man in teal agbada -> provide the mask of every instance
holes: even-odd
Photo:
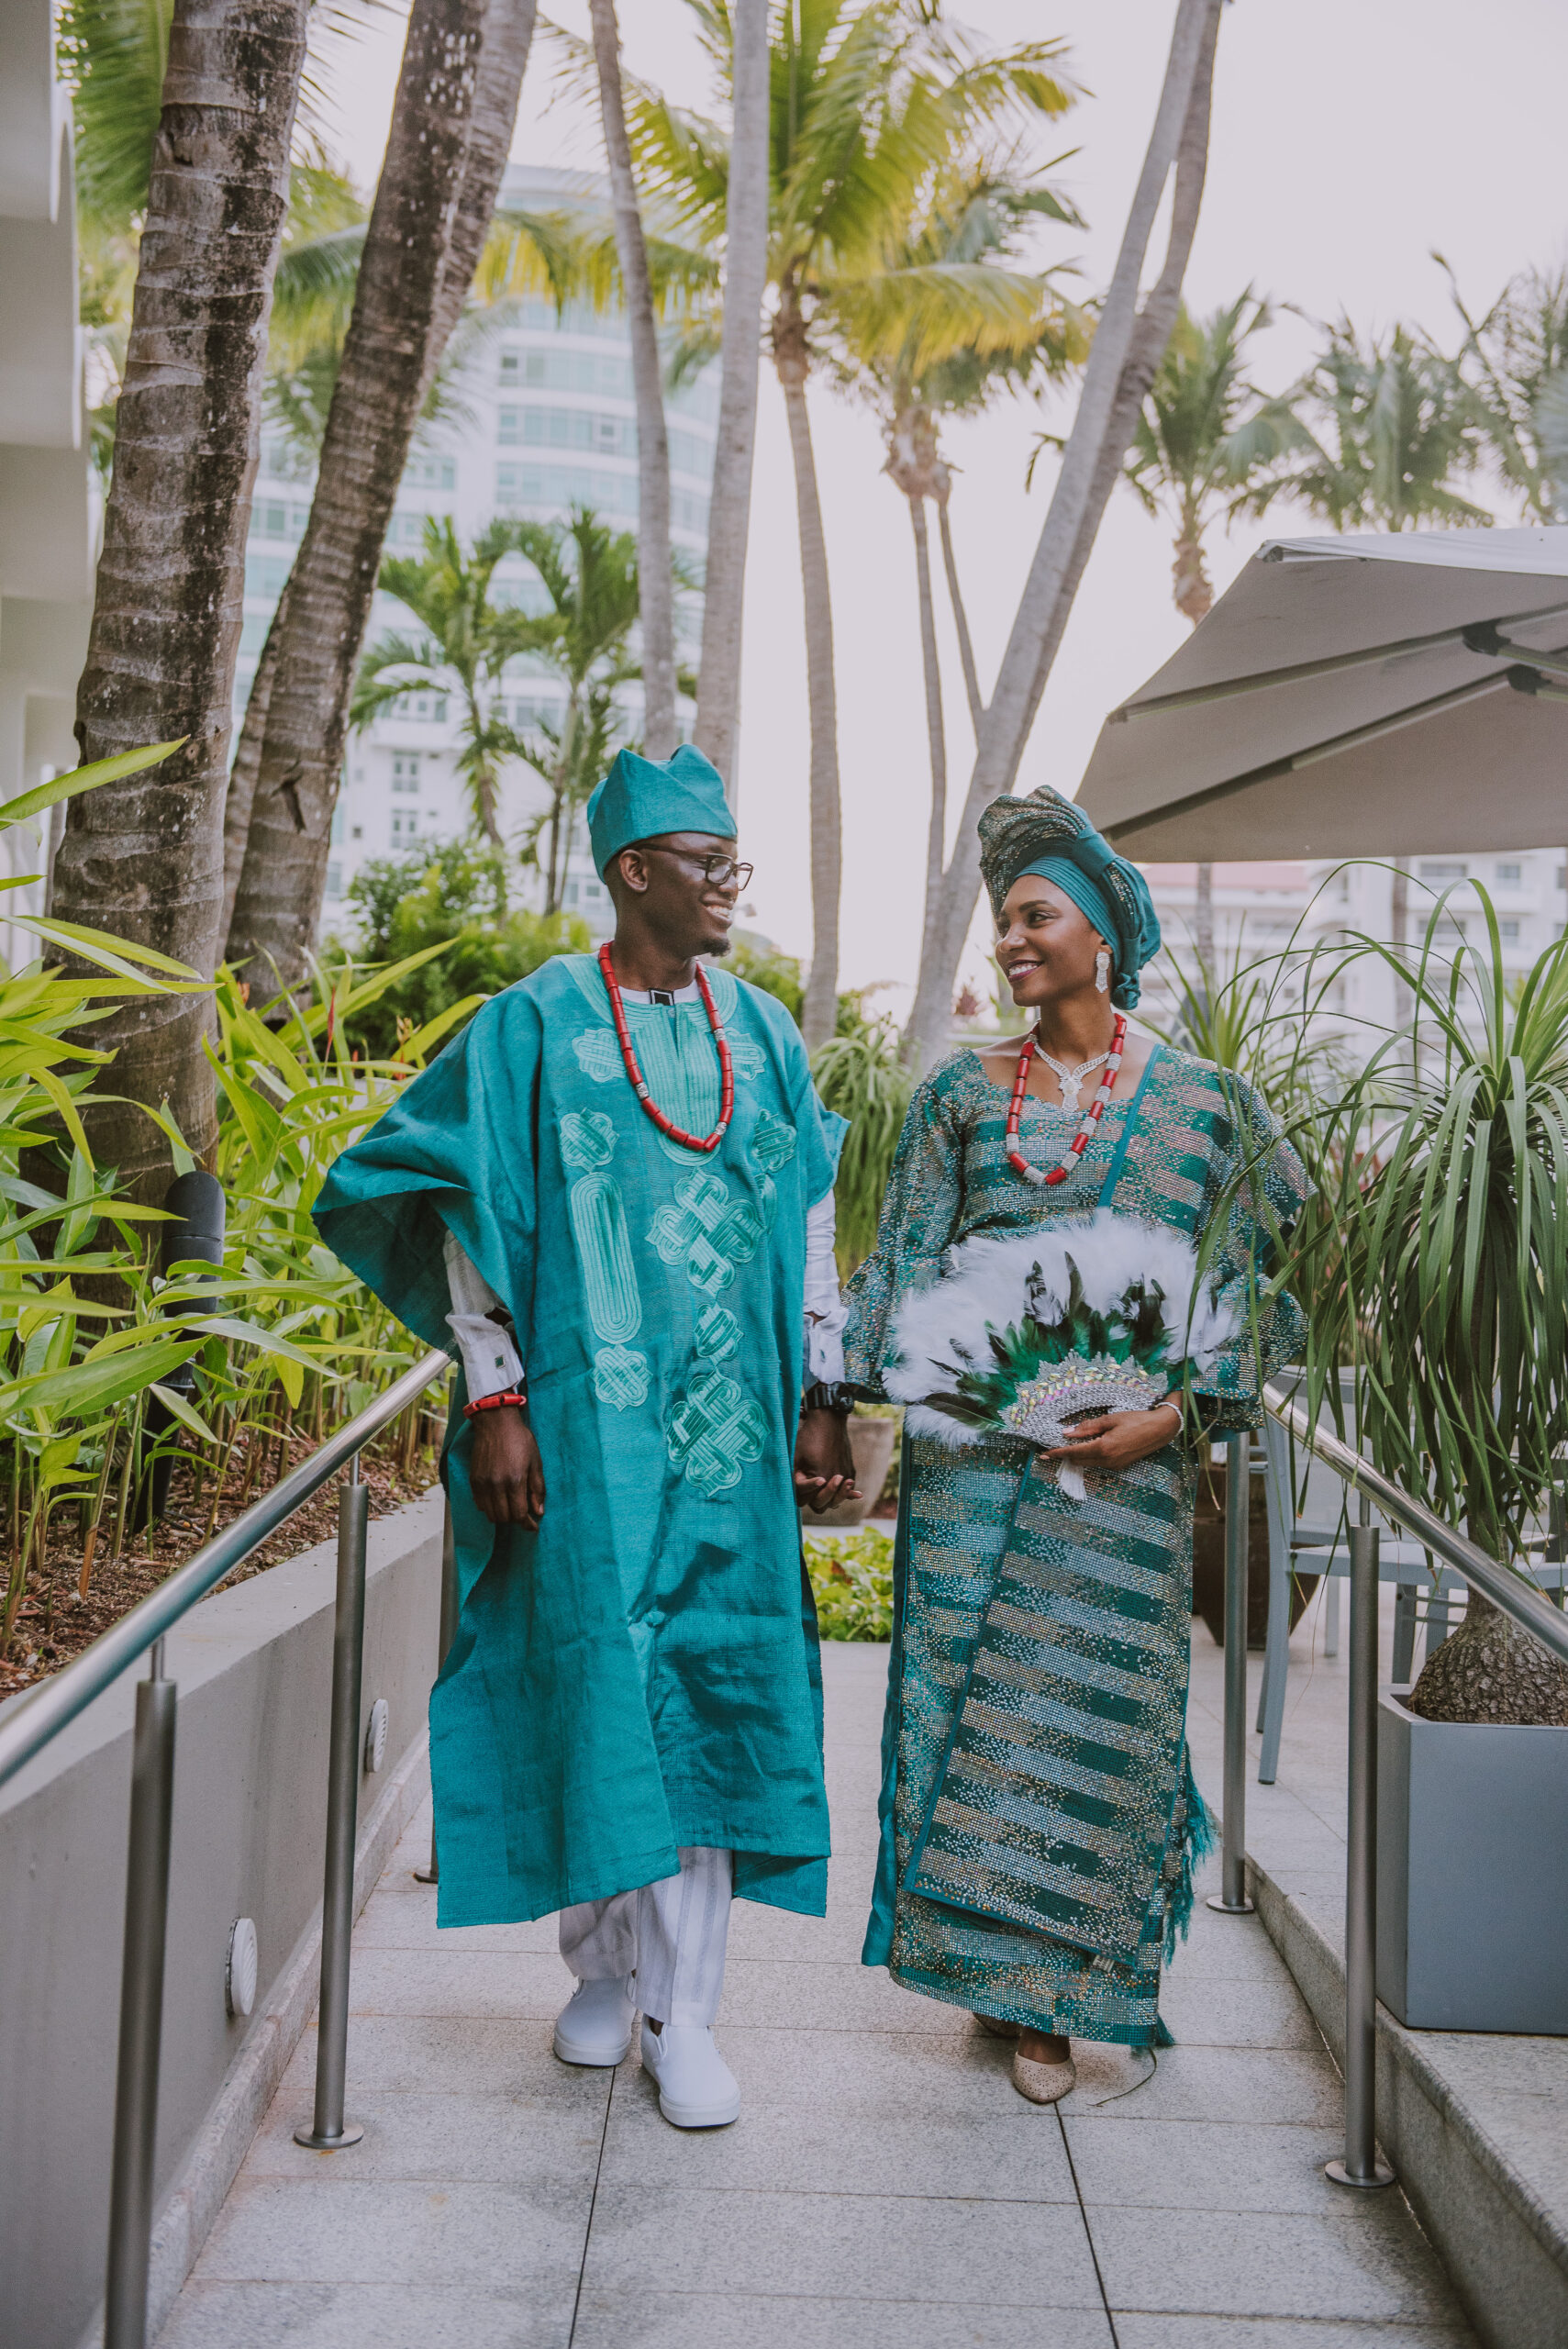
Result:
[[[843,1123],[820,1108],[795,1025],[777,1001],[712,965],[704,1002],[695,958],[722,955],[742,879],[720,778],[688,747],[662,764],[623,751],[589,804],[590,841],[618,913],[607,974],[593,956],[560,956],[489,1004],[332,1170],[315,1211],[325,1240],[421,1338],[456,1349],[462,1363],[446,1463],[462,1599],[459,1627],[430,1701],[441,1925],[514,1921],[562,1911],[562,1949],[579,1986],[556,2024],[556,2053],[570,2062],[618,2062],[643,2011],[643,2058],[678,2126],[733,2120],[740,2092],[712,2042],[730,1894],[821,1915],[828,1846],[815,1618],[798,1550],[797,1504],[826,1507],[853,1489],[832,1272],[832,1185]],[[724,1119],[721,1040],[733,1074],[733,1112]],[[643,1090],[639,1096],[616,1024],[617,998]]]

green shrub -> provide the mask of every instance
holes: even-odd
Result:
[[[510,907],[506,859],[468,841],[451,841],[413,854],[367,861],[350,885],[349,898],[360,910],[360,938],[352,949],[333,945],[362,966],[395,964],[435,946],[445,949],[382,991],[352,1016],[350,1043],[369,1060],[390,1060],[398,1052],[400,1036],[425,1027],[462,999],[496,995],[557,953],[588,951],[591,934],[579,917],[534,915]]]
[[[820,1636],[828,1641],[885,1642],[892,1637],[894,1541],[884,1533],[867,1529],[806,1536],[804,1550],[817,1607]]]

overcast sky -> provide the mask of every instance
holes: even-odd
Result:
[[[1364,328],[1406,318],[1448,337],[1453,321],[1434,247],[1454,265],[1470,304],[1484,306],[1518,267],[1566,255],[1561,94],[1568,81],[1568,12],[1558,0],[1232,0],[1220,30],[1209,179],[1186,289],[1195,309],[1230,300],[1246,285],[1323,318],[1345,310]],[[845,984],[891,983],[887,1002],[902,1006],[915,973],[929,786],[907,506],[885,479],[875,417],[820,387],[811,395],[834,595],[846,855],[841,959]],[[806,691],[792,481],[780,395],[764,365],[748,594],[740,814],[759,924],[793,951],[808,953]],[[950,14],[997,43],[1060,34],[1085,95],[1053,144],[1081,150],[1062,171],[1089,230],[1054,232],[1041,258],[1079,261],[1088,289],[1107,276],[1152,119],[1174,7],[1170,0],[949,0]],[[1103,716],[1168,657],[1188,630],[1170,602],[1170,550],[1164,531],[1123,491],[1108,510],[1025,757],[1020,785],[1076,788]],[[1053,467],[1042,463],[1027,495],[1023,470],[1043,419],[1032,403],[1011,403],[946,433],[947,454],[962,472],[952,503],[954,532],[982,674],[988,690],[1045,513]],[[401,48],[402,18],[390,9],[373,30],[328,62],[335,143],[367,188],[377,173]],[[682,0],[620,0],[628,64],[688,105],[710,103],[706,68]],[[594,119],[577,108],[547,107],[549,50],[539,42],[519,119],[514,160],[595,168],[602,162]],[[1310,349],[1310,329],[1288,314],[1256,346],[1255,373],[1266,389],[1284,387]],[[955,651],[944,621],[951,799],[962,801],[972,748]],[[1210,565],[1221,589],[1263,538],[1316,528],[1282,507],[1269,527],[1216,538]],[[585,32],[586,0],[557,0],[556,17]]]

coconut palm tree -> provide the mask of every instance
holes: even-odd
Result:
[[[925,923],[933,921],[945,863],[947,751],[926,505],[936,507],[971,718],[977,732],[982,713],[979,685],[948,518],[953,476],[940,450],[940,424],[943,417],[977,413],[1002,393],[1062,375],[1087,350],[1090,330],[1084,314],[1062,298],[1051,278],[1009,268],[1027,229],[1040,217],[1083,225],[1061,194],[1005,167],[984,163],[937,186],[917,219],[888,241],[886,282],[873,290],[867,315],[858,310],[853,295],[835,306],[837,333],[864,393],[882,412],[887,453],[884,470],[908,502],[913,534],[930,773]],[[909,315],[902,333],[885,298],[895,286],[905,292]]]
[[[901,1047],[913,1066],[928,1066],[941,1047],[951,1020],[955,979],[979,896],[977,821],[988,801],[1013,787],[1025,745],[1103,515],[1174,321],[1206,183],[1213,66],[1221,0],[1178,0],[1168,61],[1153,126],[1109,286],[1100,306],[1073,423],[1006,651],[978,733],[973,766]],[[1140,291],[1148,246],[1169,184],[1172,196],[1164,263],[1147,293]]]
[[[541,774],[549,790],[549,804],[531,829],[530,851],[545,879],[546,913],[559,910],[566,879],[575,813],[602,775],[614,750],[628,732],[617,690],[640,674],[629,643],[640,612],[638,538],[613,530],[587,507],[576,507],[564,521],[514,524],[514,548],[530,563],[544,591],[546,609],[535,613],[531,650],[537,664],[555,675],[567,690],[562,718],[520,738],[519,753]],[[676,584],[690,584],[684,568],[672,562]]]
[[[1163,358],[1143,406],[1125,464],[1125,476],[1151,517],[1163,515],[1174,531],[1173,602],[1195,626],[1210,609],[1214,595],[1205,559],[1204,537],[1215,520],[1229,521],[1245,502],[1245,491],[1271,461],[1245,434],[1242,410],[1259,398],[1247,378],[1244,353],[1249,340],[1270,323],[1269,307],[1248,288],[1232,303],[1197,319],[1182,305]],[[1212,863],[1203,862],[1196,868],[1195,943],[1206,985],[1215,968]]]
[[[368,647],[361,664],[350,709],[350,725],[360,729],[412,689],[454,692],[462,706],[457,768],[469,792],[473,827],[497,851],[504,845],[498,819],[497,779],[502,762],[527,756],[524,740],[509,724],[500,689],[507,664],[541,642],[539,624],[512,601],[494,598],[492,589],[496,566],[517,550],[518,525],[495,520],[466,551],[449,518],[430,518],[425,524],[423,554],[416,558],[385,557],[381,567],[379,587],[404,606],[425,632],[417,637],[397,629],[384,632]]]
[[[317,918],[353,686],[386,531],[421,408],[477,265],[494,212],[533,30],[535,0],[414,0],[381,178],[357,275],[352,313],[325,430],[316,494],[267,663],[261,745],[226,952],[235,966],[293,985],[300,978]]]
[[[808,1046],[819,1045],[835,1030],[841,859],[833,629],[827,551],[806,398],[807,378],[828,345],[835,299],[841,295],[869,312],[891,225],[911,217],[921,189],[1010,124],[1029,115],[1060,116],[1075,95],[1058,71],[1063,44],[1047,39],[987,56],[945,21],[935,0],[793,0],[774,17],[770,43],[770,278],[776,297],[767,336],[784,401],[794,469],[805,611],[811,737],[810,806],[814,944],[802,1026]],[[646,184],[670,200],[682,218],[717,241],[724,230],[729,143],[719,128],[643,91],[631,109],[632,136]],[[725,0],[691,0],[728,95],[733,94],[733,30]],[[907,324],[912,289],[885,288],[887,309]]]
[[[239,0],[217,14],[193,0],[174,0],[146,193],[87,661],[78,691],[77,733],[87,763],[170,739],[183,744],[162,765],[72,801],[54,867],[52,909],[57,918],[117,933],[209,976],[215,968],[222,903],[221,827],[262,359],[287,198],[290,153],[306,39],[306,0]],[[94,1040],[117,1052],[115,1088],[84,1108],[93,1150],[143,1199],[161,1197],[170,1164],[167,1139],[136,1105],[163,1102],[198,1154],[217,1143],[213,1074],[201,1049],[208,1008],[200,996],[134,996],[100,1025]]]
[[[1465,330],[1457,362],[1470,398],[1472,411],[1490,454],[1518,497],[1523,517],[1551,525],[1568,519],[1568,268],[1526,270],[1510,280],[1485,317],[1474,318],[1462,302],[1453,272],[1440,255],[1435,255],[1450,278],[1452,298]]]
[[[1456,363],[1402,324],[1385,339],[1362,338],[1347,317],[1321,328],[1327,343],[1301,380],[1280,399],[1263,402],[1235,437],[1236,458],[1255,474],[1244,504],[1259,514],[1281,495],[1303,505],[1339,531],[1362,527],[1398,532],[1432,522],[1468,527],[1489,527],[1492,515],[1449,486],[1455,475],[1473,471],[1483,451],[1483,434]]]

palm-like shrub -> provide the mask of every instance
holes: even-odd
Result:
[[[1337,1371],[1354,1367],[1359,1425],[1378,1466],[1523,1574],[1529,1519],[1539,1516],[1568,1432],[1568,938],[1548,948],[1518,985],[1509,985],[1492,902],[1477,885],[1484,936],[1439,954],[1440,900],[1419,952],[1409,956],[1364,938],[1345,951],[1394,963],[1415,1002],[1409,1025],[1378,1033],[1362,1065],[1289,1119],[1318,1190],[1313,1211],[1288,1242],[1284,1275],[1310,1303],[1307,1408],[1337,1405]],[[1473,1592],[1463,1629],[1428,1663],[1411,1701],[1430,1719],[1568,1721],[1568,1670]]]

